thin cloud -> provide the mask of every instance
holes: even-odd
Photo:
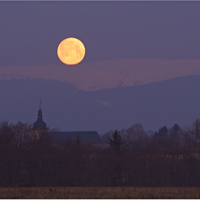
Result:
[[[200,60],[170,60],[148,59],[131,59],[129,60],[115,60],[99,62],[89,63],[85,63],[70,67],[61,64],[55,65],[40,65],[20,66],[4,67],[0,67],[0,79],[24,79],[28,78],[50,80],[60,81],[75,84],[77,88],[88,91],[92,91],[97,90],[136,85],[142,85],[147,84],[153,82],[165,80],[178,77],[194,75],[200,74]]]
[[[97,102],[103,107],[108,108],[111,106],[111,105],[109,101],[105,101],[104,99],[104,101],[102,100]]]

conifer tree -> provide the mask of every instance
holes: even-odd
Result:
[[[108,141],[108,143],[110,146],[111,147],[115,150],[117,154],[119,154],[122,143],[122,139],[121,136],[117,130],[115,130],[114,134],[113,134],[111,139],[109,136]]]

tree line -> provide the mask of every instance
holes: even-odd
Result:
[[[83,143],[78,136],[76,140],[67,139],[62,145],[53,143],[49,137],[42,137],[38,140],[32,140],[30,136],[31,130],[31,125],[20,122],[16,124],[10,124],[4,121],[0,123],[0,187],[21,186],[200,186],[200,120],[196,119],[192,128],[186,130],[182,128],[177,124],[170,128],[164,126],[159,128],[158,131],[148,134],[139,123],[127,129],[111,131],[102,136],[102,144]]]

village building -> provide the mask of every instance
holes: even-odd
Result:
[[[67,140],[68,139],[72,140],[76,140],[77,138],[81,139],[79,140],[84,143],[101,144],[101,139],[97,132],[98,131],[50,131],[47,127],[46,123],[43,120],[42,111],[40,107],[39,109],[37,119],[34,123],[32,128],[31,137],[33,140],[37,140],[41,138],[42,136],[46,136],[50,138],[51,142],[56,143],[61,143]]]

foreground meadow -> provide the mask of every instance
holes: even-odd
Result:
[[[166,198],[181,199],[200,199],[200,187],[32,187],[28,188],[22,187],[17,188],[0,188],[0,199],[16,199],[14,198],[21,199],[41,199],[45,198],[52,199],[139,199],[146,199],[157,198],[161,199],[163,198],[168,199]]]

